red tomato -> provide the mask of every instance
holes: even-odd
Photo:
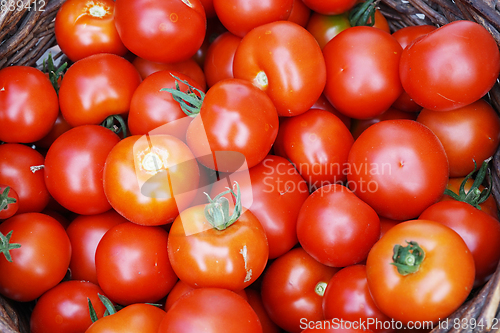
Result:
[[[336,15],[325,15],[315,12],[313,12],[307,24],[306,28],[315,38],[322,49],[329,41],[339,33],[344,30],[351,27],[348,16],[348,14],[344,12],[340,14]]]
[[[183,210],[173,223],[170,230],[168,246],[168,255],[173,268],[179,278],[193,288],[202,287],[215,287],[238,291],[247,287],[261,275],[267,263],[269,251],[265,232],[259,221],[252,213],[241,206],[241,197],[238,192],[237,202],[234,209],[229,214],[229,204],[226,198],[218,196],[213,198],[214,202],[207,205],[199,205]],[[218,210],[222,205],[228,208],[221,216]]]
[[[247,301],[256,313],[259,318],[261,325],[262,325],[263,333],[281,333],[280,329],[270,318],[264,306],[260,292],[254,289],[246,288],[245,291],[247,297]]]
[[[299,242],[306,252],[324,265],[336,267],[343,267],[358,263],[365,259],[373,244],[379,239],[380,231],[380,225],[379,218],[376,212],[344,186],[339,184],[332,184],[323,186],[311,194],[301,207],[297,221],[297,231]]]
[[[292,9],[288,18],[288,21],[293,22],[303,27],[305,27],[306,26],[311,14],[311,12],[310,8],[305,5],[302,1],[303,0],[293,0],[293,2]]]
[[[449,163],[451,177],[458,177],[465,176],[474,170],[475,166],[474,162],[479,163],[491,157],[495,153],[500,142],[500,119],[494,109],[485,100],[478,100],[478,101],[451,111],[443,112],[435,111],[424,108],[418,115],[417,121],[430,128],[439,139],[443,145],[447,155]]]
[[[14,188],[19,197],[19,201],[17,214],[29,212],[41,212],[48,204],[50,196],[45,184],[43,167],[45,160],[43,156],[35,150],[27,146],[19,144],[4,144],[0,146],[0,183]]]
[[[349,155],[348,187],[361,199],[375,209],[379,215],[396,220],[403,220],[416,217],[429,206],[441,198],[448,182],[448,160],[444,149],[438,138],[425,126],[415,121],[402,119],[404,120],[386,120],[373,125],[364,131],[354,143]]]
[[[169,233],[160,227],[138,225],[130,222],[126,222],[117,225],[108,230],[100,240],[95,253],[95,261],[98,283],[110,300],[122,305],[127,305],[142,302],[155,302],[166,296],[176,283],[177,277],[172,269],[166,250]]]
[[[380,225],[381,227],[380,238],[390,229],[397,224],[401,222],[402,221],[398,221],[390,219],[384,217],[380,217]]]
[[[204,64],[204,70],[209,88],[219,81],[226,79],[233,78],[233,61],[236,50],[241,40],[241,38],[229,32],[225,32],[216,38],[208,48]]]
[[[120,141],[108,154],[103,171],[104,189],[107,198],[112,207],[123,216],[132,222],[143,225],[159,225],[166,224],[174,220],[182,209],[186,208],[192,201],[195,196],[199,180],[199,171],[197,162],[188,147],[181,141],[170,135],[146,135],[128,137]],[[182,163],[182,168],[177,167]]]
[[[261,291],[262,300],[271,320],[289,333],[301,332],[303,321],[316,321],[323,320],[322,303],[323,296],[327,283],[338,270],[337,268],[329,267],[318,262],[309,255],[301,248],[295,248],[275,260],[271,264],[266,270],[263,276]]]
[[[67,209],[78,214],[89,215],[102,213],[112,208],[104,194],[103,182],[103,169],[106,158],[110,151],[120,140],[119,136],[110,130],[98,125],[82,125],[74,128],[61,135],[50,147],[45,160],[45,182],[49,192],[55,200]]]
[[[69,225],[66,230],[71,243],[72,250],[71,259],[69,266],[71,273],[72,280],[85,280],[93,283],[98,284],[95,263],[95,252],[98,244],[104,234],[111,228],[121,223],[127,222],[127,220],[113,210],[110,210],[104,213],[93,215],[81,215],[76,217]]]
[[[10,241],[3,242],[3,248],[10,248],[5,244],[20,244],[19,248],[13,248],[9,251],[12,262],[7,261],[5,253],[0,256],[0,293],[13,300],[21,302],[31,301],[39,297],[45,292],[58,284],[65,276],[69,265],[71,254],[71,245],[65,230],[58,221],[47,215],[39,213],[25,213],[11,217],[0,224],[0,233],[6,236],[12,231]]]
[[[127,306],[114,314],[101,318],[90,326],[85,333],[157,333],[161,322],[165,316],[166,312],[153,305],[141,303],[138,303]]]
[[[63,3],[59,9],[55,21],[55,36],[58,44],[63,52],[70,60],[74,62],[91,55],[99,53],[110,53],[122,56],[126,54],[128,50],[123,44],[116,29],[114,19],[114,10],[115,4],[113,0],[70,0]]]
[[[496,42],[488,31],[479,24],[471,21],[459,20],[445,25],[431,32],[415,41],[405,49],[401,57],[400,70],[401,81],[405,90],[416,103],[428,109],[439,111],[449,111],[475,102],[487,93],[497,80],[500,70],[500,54]]]
[[[225,0],[213,0],[213,4],[217,15],[223,25],[233,34],[239,37],[243,37],[254,28],[272,22],[285,20],[289,17],[293,4],[293,0],[265,0],[249,2],[245,0],[235,0],[228,2]]]
[[[0,185],[0,220],[6,219],[14,215],[18,211],[19,205],[19,197],[17,193],[14,189],[9,186],[4,185]]]
[[[337,0],[333,1],[331,0],[327,1],[323,0],[302,0],[306,6],[315,12],[326,15],[333,15],[340,14],[346,12],[352,8],[357,2],[357,0]]]
[[[398,42],[388,33],[376,28],[365,26],[357,26],[345,30],[341,32],[325,45],[323,51],[327,72],[327,80],[324,94],[334,107],[340,112],[350,117],[360,119],[369,118],[379,115],[388,109],[403,91],[399,76],[399,61],[402,49]]]
[[[325,319],[336,319],[335,322],[340,322],[339,318],[348,322],[354,322],[363,323],[367,329],[377,333],[387,332],[386,333],[395,331],[394,323],[391,323],[391,318],[384,314],[378,309],[373,300],[368,287],[367,280],[366,269],[365,265],[353,265],[342,269],[334,275],[328,283],[323,298],[322,306]]]
[[[191,287],[181,280],[178,280],[167,296],[164,306],[164,310],[168,312],[168,311],[173,305],[176,301],[189,292],[195,289],[196,288]]]
[[[206,15],[207,18],[212,18],[216,16],[216,14],[215,9],[213,4],[213,0],[200,0],[204,8]]]
[[[391,33],[391,30],[387,20],[383,14],[381,13],[379,9],[376,9],[374,14],[374,18],[375,22],[373,26],[374,27],[382,30],[388,33]],[[367,21],[370,22],[371,22],[371,18]]]
[[[41,139],[48,134],[56,120],[59,110],[59,106],[57,95],[49,79],[39,70],[35,68],[26,66],[12,66],[0,69],[0,84],[1,88],[0,101],[0,141],[16,143],[30,143]]]
[[[350,128],[351,124],[351,118],[337,111],[331,104],[324,95],[323,93],[314,104],[311,108],[314,109],[320,109],[328,111],[332,113],[338,117],[347,127],[348,128]]]
[[[386,120],[401,119],[405,119],[416,120],[417,116],[416,114],[402,111],[392,107],[390,107],[387,111],[375,117],[366,119],[354,119],[352,120],[350,129],[354,139],[358,138],[360,134],[370,126],[381,121]]]
[[[42,295],[37,301],[33,309],[30,319],[30,333],[76,333],[85,332],[92,323],[89,313],[88,306],[88,300],[91,301],[98,318],[102,318],[106,309],[97,295],[105,295],[98,285],[87,281],[66,281],[60,283]]]
[[[234,76],[251,82],[269,95],[275,106],[280,116],[292,116],[307,112],[320,96],[325,86],[326,78],[326,73],[324,61],[319,45],[312,35],[304,28],[294,23],[286,21],[281,21],[263,25],[254,29],[243,38],[236,51],[233,66]]]
[[[73,127],[86,124],[99,124],[109,116],[114,115],[126,115],[129,110],[131,97],[141,80],[140,76],[134,66],[125,59],[113,54],[97,54],[85,58],[73,64],[64,75],[59,92],[59,97],[61,112],[68,123]]]
[[[252,333],[262,333],[262,327],[257,315],[250,305],[240,296],[233,292],[225,289],[213,288],[200,288],[190,292],[176,302],[167,313],[160,325],[158,333],[186,333],[203,331],[208,333],[225,332]]]
[[[37,148],[41,147],[42,148],[48,149],[52,144],[58,137],[72,128],[73,127],[69,125],[60,112],[59,113],[49,133],[39,140],[34,143]]]
[[[437,222],[425,220],[415,220],[400,223],[392,228],[374,245],[369,254],[366,262],[368,286],[375,303],[381,311],[390,317],[405,324],[409,322],[437,321],[447,317],[457,309],[465,300],[472,289],[475,273],[473,257],[462,238],[451,229]],[[396,262],[399,266],[393,264],[393,255],[397,258]],[[397,256],[393,254],[396,249]]]
[[[128,49],[141,58],[156,62],[171,63],[186,60],[195,54],[198,49],[202,44],[206,30],[206,15],[202,3],[198,0],[151,1],[147,0],[117,0],[115,6],[115,22],[120,38]]]

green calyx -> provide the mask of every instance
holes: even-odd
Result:
[[[105,307],[106,309],[103,316],[105,317],[106,316],[114,314],[117,312],[117,308],[115,306],[106,296],[99,294],[98,295],[98,296],[100,300]],[[97,321],[98,317],[90,298],[87,298],[88,307],[90,316],[93,323]]]
[[[22,244],[14,243],[10,243],[10,239],[12,235],[13,231],[12,229],[7,235],[2,235],[4,234],[0,232],[0,253],[4,253],[3,254],[8,262],[13,262],[10,252],[10,250],[20,248]]]
[[[190,84],[185,80],[181,80],[181,79],[172,74],[171,75],[175,80],[175,89],[171,88],[164,88],[159,91],[165,91],[171,93],[174,100],[178,102],[181,108],[185,114],[191,117],[194,117],[199,114],[205,95],[205,93],[199,89],[196,88]],[[179,81],[183,83],[188,86],[188,90],[185,92],[181,91],[179,85]]]
[[[479,187],[483,182],[487,173],[490,178],[491,174],[491,171],[488,167],[488,165],[492,158],[490,158],[482,162],[481,167],[477,173],[476,177],[471,187],[467,193],[465,191],[465,186],[469,180],[473,175],[476,171],[477,167],[476,161],[474,159],[474,170],[466,176],[460,186],[458,194],[446,188],[444,194],[449,196],[458,201],[461,201],[469,204],[480,210],[481,210],[480,204],[487,200],[491,192],[491,186],[488,187],[481,191]]]
[[[223,192],[219,194],[212,200],[209,195],[205,193],[207,195],[209,202],[205,207],[204,211],[206,219],[214,229],[219,230],[224,230],[238,220],[241,215],[242,209],[241,198],[241,194],[239,186],[237,182],[235,182],[236,194],[233,189],[228,188],[228,190]],[[231,194],[235,199],[235,204],[234,209],[232,214],[230,216],[229,207],[229,200],[224,196],[227,194]]]
[[[16,203],[16,199],[8,196],[8,195],[10,191],[10,187],[7,186],[0,195],[0,211],[7,209],[10,204]]]
[[[408,246],[402,246],[398,244],[394,246],[393,253],[393,261],[391,264],[397,267],[398,273],[404,276],[414,273],[418,271],[421,264],[425,258],[425,253],[421,247],[419,246],[417,242],[411,241],[407,242]]]
[[[375,14],[376,6],[380,0],[367,0],[367,1],[359,3],[352,8],[349,12],[349,20],[351,27],[358,26],[373,26],[375,22]]]
[[[100,125],[112,131],[116,134],[123,133],[123,138],[126,138],[128,134],[127,129],[127,127],[124,120],[123,119],[120,115],[111,115],[106,118]]]
[[[67,64],[66,62],[61,65],[58,67],[55,66],[51,53],[49,53],[47,60],[43,60],[42,70],[43,72],[48,74],[49,75],[49,79],[57,94],[59,91],[59,82],[60,78],[62,78],[67,68]]]

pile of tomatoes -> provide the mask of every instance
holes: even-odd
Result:
[[[492,276],[500,259],[500,228],[496,203],[483,183],[500,139],[500,120],[487,98],[500,73],[500,54],[494,39],[483,27],[470,21],[457,21],[438,27],[426,25],[403,28],[391,34],[387,22],[372,2],[309,0],[226,1],[222,0],[66,0],[54,20],[57,44],[70,62],[57,70],[49,57],[42,68],[11,66],[0,71],[0,295],[31,307],[31,333],[176,332],[400,332],[417,327],[427,331],[440,325]],[[493,323],[467,322],[475,330]]]

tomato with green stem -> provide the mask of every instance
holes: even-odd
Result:
[[[16,191],[12,188],[4,185],[0,185],[0,220],[8,218],[16,214],[19,207],[19,197]]]

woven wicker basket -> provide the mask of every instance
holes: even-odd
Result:
[[[56,45],[53,21],[58,9],[65,0],[1,0],[0,19],[0,68],[15,65],[35,66],[37,62],[48,49]],[[469,20],[477,22],[486,28],[500,46],[500,1],[492,0],[380,0],[378,7],[387,19],[393,32],[405,26],[428,24],[440,26],[455,20]],[[488,283],[475,293],[464,305],[448,318],[450,325],[446,327],[437,327],[431,332],[435,333],[454,332],[500,332],[500,262],[497,270]],[[0,332],[21,333],[29,333],[29,305],[11,302],[0,296]],[[500,206],[500,148],[494,157],[491,177],[492,193]],[[500,113],[500,87],[497,83],[490,92],[488,97],[496,111]],[[473,328],[473,322],[484,323],[484,327]],[[459,319],[464,326],[457,329],[455,319]]]

